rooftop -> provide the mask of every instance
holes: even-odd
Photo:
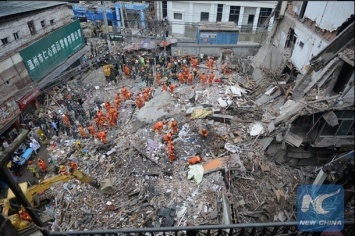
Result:
[[[29,12],[33,11],[52,7],[60,5],[67,4],[67,2],[51,1],[0,1],[0,17],[4,17],[13,15],[21,13]]]
[[[208,22],[199,22],[198,25],[199,30],[202,31],[238,31],[239,29],[235,23],[233,22],[218,22],[214,23]]]

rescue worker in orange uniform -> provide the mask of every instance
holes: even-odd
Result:
[[[172,141],[169,141],[168,144],[168,154],[170,162],[173,162],[176,158],[176,156],[174,152],[174,145]]]
[[[188,75],[187,81],[189,85],[192,85],[193,84],[193,80],[194,76],[193,72],[191,71]]]
[[[179,72],[178,75],[178,79],[181,85],[182,84],[186,81],[184,81],[184,76],[182,72]]]
[[[22,209],[18,212],[21,219],[26,221],[30,221],[32,220],[29,214],[23,209]]]
[[[163,140],[167,142],[173,141],[172,140],[172,134],[170,131],[164,135]]]
[[[67,113],[63,114],[63,123],[69,127],[70,126],[70,122],[69,117]]]
[[[201,85],[202,83],[202,88],[205,88],[205,85],[207,81],[207,75],[206,77],[205,73],[202,73],[200,77]]]
[[[121,92],[124,98],[125,97],[126,97],[128,92],[127,88],[124,86],[123,87],[122,85]]]
[[[128,66],[124,64],[123,69],[125,76],[128,77],[130,76],[130,70]]]
[[[68,164],[72,170],[74,170],[78,168],[77,162],[76,164],[74,161],[69,161]]]
[[[107,132],[109,131],[100,131],[102,132],[98,132],[96,135],[97,138],[104,144],[106,144],[107,140],[106,141],[107,136]]]
[[[113,107],[111,107],[108,114],[109,119],[109,123],[111,127],[115,127],[117,122],[118,116],[118,111]]]
[[[198,163],[199,163],[203,160],[202,159],[200,156],[196,155],[197,156],[193,156],[191,159],[190,158],[186,164],[188,165],[192,165]]]
[[[88,135],[85,131],[82,125],[80,124],[79,123],[78,129],[81,137],[83,138],[88,136]]]
[[[153,127],[152,132],[155,132],[157,130],[159,134],[160,134],[163,128],[164,124],[162,121],[159,121],[155,123]]]
[[[64,165],[60,165],[59,170],[59,174],[63,175],[67,175],[68,173],[67,167]]]
[[[42,172],[42,173],[46,173],[47,171],[47,166],[44,160],[40,158],[38,160],[38,165]]]
[[[174,84],[170,84],[169,89],[171,94],[172,93],[173,95],[175,88],[178,87]]]
[[[109,101],[106,101],[105,106],[105,108],[107,112],[108,113],[111,107],[111,105]]]
[[[209,71],[213,71],[214,63],[214,62],[213,58],[209,58],[208,63],[208,65]]]
[[[100,120],[98,116],[95,116],[94,120],[97,128],[100,129]]]
[[[208,82],[209,86],[212,86],[214,78],[214,74],[213,71],[212,71],[209,76],[208,78]]]
[[[106,118],[104,114],[101,110],[98,110],[96,114],[99,119],[103,119]]]
[[[178,132],[178,124],[177,122],[173,117],[169,123],[169,127],[173,130],[172,131],[173,134],[177,134]]]
[[[118,97],[117,94],[114,102],[114,105],[116,109],[120,109],[119,108],[121,102],[121,98],[119,94],[118,93]]]
[[[200,133],[203,137],[207,137],[208,135],[208,130],[205,128],[203,128]]]
[[[89,132],[92,137],[95,136],[96,132],[96,131],[93,125],[91,123],[88,127],[88,130]]]
[[[128,92],[124,98],[126,99],[124,100],[130,100],[132,96],[132,93],[130,92]]]
[[[191,64],[193,69],[197,69],[198,62],[198,58],[196,57],[195,57],[191,60]]]
[[[150,92],[148,92],[144,90],[143,93],[143,101],[145,102],[149,101],[150,96]]]
[[[166,83],[164,83],[162,88],[161,91],[167,91],[168,88],[167,87]]]
[[[158,87],[160,84],[161,75],[160,72],[157,72],[155,82]]]
[[[222,73],[225,74],[227,74],[229,72],[228,65],[229,64],[228,61],[224,63],[221,68],[222,69]]]
[[[139,111],[144,105],[144,103],[142,99],[140,94],[137,94],[136,96],[135,103]]]

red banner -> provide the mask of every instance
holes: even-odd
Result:
[[[40,95],[40,90],[38,89],[35,90],[30,92],[19,100],[17,103],[21,110],[22,110],[30,103],[36,98]]]

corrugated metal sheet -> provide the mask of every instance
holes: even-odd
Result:
[[[238,40],[239,33],[237,32],[208,32],[198,31],[197,38],[198,43],[201,44],[237,44]]]
[[[60,5],[67,4],[67,2],[53,1],[0,1],[0,17],[10,16],[16,14],[38,10],[52,7]]]

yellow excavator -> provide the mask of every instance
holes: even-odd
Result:
[[[82,182],[89,184],[94,187],[102,190],[107,188],[107,180],[105,181],[103,187],[101,187],[100,183],[95,179],[81,171],[77,169],[71,169],[65,174],[60,174],[50,178],[46,179],[39,183],[35,185],[29,186],[27,182],[21,183],[19,185],[24,194],[28,200],[34,208],[38,208],[42,205],[43,201],[47,200],[52,197],[47,195],[44,191],[50,188],[53,184],[61,181],[66,182],[73,179],[77,179]],[[3,200],[3,207],[2,214],[9,219],[16,230],[21,231],[25,229],[30,226],[32,222],[30,217],[23,207],[18,201],[15,195],[9,188],[7,198]],[[108,187],[112,189],[112,186]],[[108,193],[106,190],[104,193]]]

